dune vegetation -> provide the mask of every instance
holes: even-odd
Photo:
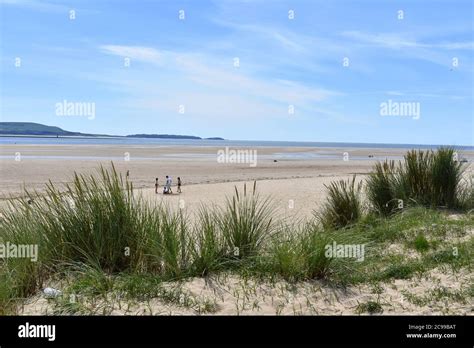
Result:
[[[118,292],[123,296],[136,299],[156,297],[168,302],[193,307],[197,304],[182,294],[168,289],[164,284],[194,277],[206,277],[223,273],[261,279],[280,280],[293,284],[301,281],[322,280],[338,287],[409,278],[443,265],[457,269],[472,268],[473,238],[468,236],[474,227],[474,184],[463,175],[465,167],[456,160],[454,149],[441,148],[435,151],[409,151],[403,161],[378,163],[363,183],[355,180],[335,182],[328,186],[327,200],[309,221],[294,223],[278,220],[274,214],[275,204],[271,198],[259,196],[256,185],[237,189],[224,206],[203,206],[195,218],[189,219],[186,211],[161,205],[153,206],[134,192],[133,184],[113,168],[101,168],[95,176],[75,175],[72,182],[61,188],[50,182],[44,195],[28,191],[23,198],[10,199],[8,207],[1,211],[0,242],[21,245],[38,245],[39,253],[36,263],[26,258],[5,258],[0,260],[0,314],[15,314],[23,301],[51,283],[64,282],[63,295],[80,294],[93,297]],[[365,245],[365,255],[362,263],[350,258],[327,257],[327,245]],[[70,301],[68,296],[54,300],[59,313],[89,313],[81,302]],[[419,256],[414,259],[385,252],[393,244],[401,244]],[[380,312],[379,304],[360,304],[356,312]],[[197,307],[199,313],[215,313],[215,304],[205,301]],[[468,238],[450,240],[451,235]]]

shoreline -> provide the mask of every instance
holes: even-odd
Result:
[[[226,145],[222,143],[226,143],[230,146],[274,147],[300,147],[317,149],[318,148],[338,148],[371,149],[435,149],[441,147],[451,147],[457,150],[470,151],[474,151],[474,145],[469,145],[463,144],[459,145],[439,144],[414,144],[392,143],[369,143],[329,141],[324,141],[320,142],[316,141],[268,140],[252,140],[228,139],[200,138],[160,137],[139,137],[131,136],[109,135],[85,136],[66,136],[44,135],[16,135],[0,134],[0,147],[6,145],[14,145],[2,142],[2,138],[35,139],[69,139],[73,140],[77,139],[84,140],[142,140],[137,144],[113,144],[117,146],[144,145],[152,146],[167,145],[158,142],[178,141],[184,141],[175,145],[180,146],[193,146],[204,147],[218,145],[221,147]],[[67,143],[59,144],[44,144],[24,143],[28,145],[72,145]],[[204,144],[199,144],[199,142],[221,143],[208,145]],[[93,143],[88,144],[79,144],[82,145],[97,145]],[[185,143],[187,142],[197,142],[195,143]],[[14,144],[18,146],[24,144]],[[110,145],[105,142],[104,145]]]

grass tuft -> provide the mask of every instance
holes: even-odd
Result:
[[[355,174],[351,180],[342,180],[333,182],[328,186],[326,186],[328,193],[328,197],[322,208],[322,210],[316,213],[317,216],[324,227],[328,229],[337,229],[346,227],[357,222],[362,217],[362,208],[361,195],[362,183],[355,184],[356,177]]]
[[[428,241],[424,235],[420,233],[419,233],[415,239],[414,242],[414,246],[417,251],[422,252],[427,251],[430,247],[430,245]]]
[[[367,196],[374,211],[385,217],[402,208],[413,205],[421,205],[427,207],[442,207],[450,209],[459,209],[470,210],[474,205],[474,191],[472,182],[463,181],[463,175],[465,168],[456,158],[457,154],[452,147],[441,147],[435,151],[410,150],[396,168],[394,162],[377,162],[367,180]]]
[[[254,182],[253,188],[251,193],[247,193],[246,185],[244,185],[243,193],[240,193],[235,187],[235,194],[231,199],[227,199],[225,208],[221,210],[217,220],[224,239],[227,250],[230,252],[229,256],[236,259],[241,259],[257,255],[265,242],[275,231],[275,225],[273,219],[275,208],[269,196],[262,200],[256,191],[256,182]]]

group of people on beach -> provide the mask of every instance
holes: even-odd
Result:
[[[163,194],[171,194],[173,193],[171,187],[172,183],[172,179],[170,176],[166,175],[166,178],[165,183],[163,187]],[[181,193],[181,179],[179,176],[177,179],[177,193]],[[155,180],[155,193],[158,194],[158,190],[159,184],[158,182],[159,180],[157,177]]]

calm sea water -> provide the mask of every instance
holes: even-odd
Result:
[[[227,146],[232,147],[246,146],[251,147],[301,147],[324,148],[390,148],[411,149],[415,148],[426,149],[434,149],[442,145],[395,144],[357,143],[327,142],[309,142],[287,141],[255,141],[233,140],[195,140],[173,139],[126,138],[82,138],[64,137],[60,138],[48,137],[0,137],[0,145],[7,144],[60,145],[82,145],[150,145],[173,146],[177,145],[188,146],[214,146],[223,147]],[[453,146],[459,150],[474,150],[474,146]]]

